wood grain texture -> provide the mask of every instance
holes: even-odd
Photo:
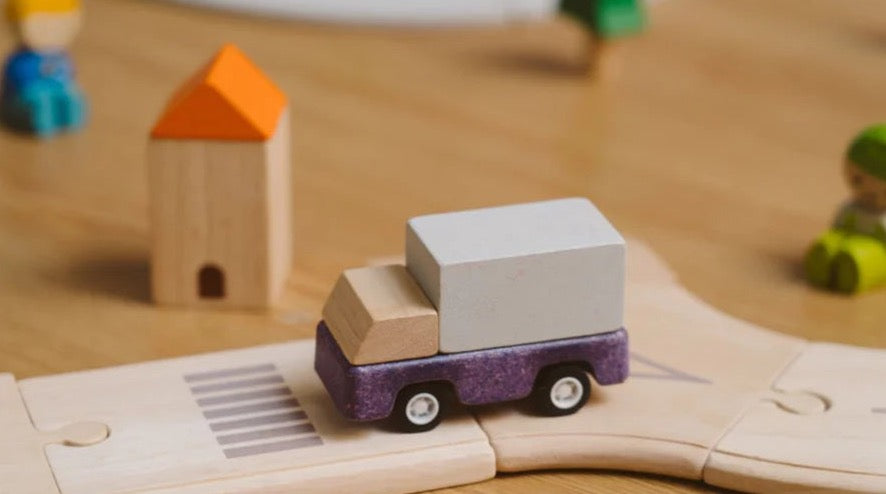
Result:
[[[752,492],[882,492],[886,487],[886,423],[877,411],[883,397],[877,390],[886,376],[886,351],[840,345],[812,343],[779,334],[727,316],[707,306],[678,285],[658,258],[639,242],[629,242],[627,324],[631,337],[632,363],[631,379],[619,386],[597,387],[587,407],[568,417],[534,418],[511,407],[497,407],[477,415],[481,425],[490,437],[499,471],[519,471],[546,468],[606,468],[659,473],[704,481],[712,485]]]
[[[344,271],[336,283],[323,309],[323,319],[348,361],[356,365],[384,362],[432,356],[439,351],[439,321],[437,311],[403,265],[388,265],[384,266],[351,269]]]
[[[150,192],[152,241],[151,276],[153,300],[161,304],[226,308],[261,308],[271,306],[280,296],[291,269],[292,254],[289,113],[285,109],[280,115],[274,135],[266,141],[253,141],[152,138],[148,146],[147,168]],[[216,270],[216,281],[204,280],[202,274],[205,269]],[[215,286],[214,290],[204,291],[204,283]]]
[[[811,339],[886,348],[884,291],[851,298],[810,290],[802,280],[799,262],[809,242],[830,222],[835,208],[849,194],[840,177],[841,153],[857,130],[884,118],[880,104],[886,80],[882,26],[886,5],[876,0],[837,2],[830,0],[667,0],[650,9],[651,29],[645,37],[627,42],[620,82],[603,87],[592,84],[580,73],[586,62],[584,32],[566,20],[505,28],[400,31],[312,25],[238,17],[157,3],[91,0],[86,6],[86,22],[73,50],[81,81],[91,100],[91,121],[84,132],[43,143],[6,132],[0,133],[0,365],[19,378],[280,341],[311,335],[323,302],[342,268],[402,251],[404,221],[414,215],[572,195],[588,195],[622,232],[644,239],[671,265],[691,292],[725,312],[762,326]],[[295,270],[279,309],[271,313],[158,310],[149,302],[147,190],[144,167],[145,137],[171,91],[224,42],[236,42],[290,97],[293,119]],[[445,490],[452,493],[609,492],[709,492],[701,483],[613,473],[550,472],[504,476],[478,485]],[[0,49],[10,50],[13,37],[2,31]]]
[[[659,473],[677,477],[701,479],[710,451],[744,411],[766,397],[773,382],[808,345],[802,340],[777,334],[724,315],[702,303],[678,285],[653,253],[640,243],[628,240],[628,274],[625,318],[631,341],[631,376],[626,383],[616,386],[594,386],[590,404],[572,416],[538,420],[512,408],[504,407],[479,416],[480,424],[488,434],[495,450],[499,471],[518,471],[545,468],[605,468]]]
[[[59,493],[44,452],[45,443],[33,426],[13,376],[8,374],[0,374],[0,427],[4,432],[4,444],[0,449],[0,476],[3,480],[5,489],[13,489],[24,494]]]
[[[117,367],[27,379],[15,385],[8,375],[0,376],[9,414],[0,433],[0,457],[12,459],[14,484],[0,483],[0,488],[29,486],[53,476],[64,493],[143,491],[148,492],[283,492],[295,485],[307,492],[326,492],[331,489],[367,492],[405,492],[486,480],[498,472],[567,468],[613,469],[662,474],[751,491],[882,492],[886,486],[886,429],[878,390],[886,373],[886,352],[842,345],[809,343],[730,318],[688,294],[647,247],[637,241],[629,243],[629,317],[633,346],[631,378],[625,384],[597,389],[588,405],[571,416],[538,418],[518,402],[450,414],[441,427],[425,434],[402,434],[382,425],[349,422],[339,414],[313,369],[315,350],[311,339]],[[50,442],[90,446],[82,449],[49,445],[44,460],[41,446]],[[39,435],[34,429],[59,429],[63,435]],[[34,455],[18,457],[9,453],[22,449]]]
[[[886,354],[877,350],[814,342],[785,371],[773,385],[781,390],[811,390],[825,398],[829,406],[826,414],[788,414],[771,403],[760,403],[745,414],[718,443],[705,471],[704,480],[726,487],[760,492],[792,489],[803,490],[797,486],[814,478],[817,485],[836,491],[852,489],[861,492],[883,492],[886,486],[883,464],[886,453],[885,410],[880,408],[886,401],[882,392],[886,371]]]
[[[299,341],[23,380],[17,384],[36,428],[49,429],[61,427],[80,417],[103,421],[114,432],[105,441],[85,448],[48,446],[45,453],[62,494],[120,493],[125,492],[203,494],[230,492],[256,494],[298,492],[370,492],[412,492],[485,480],[495,475],[495,459],[485,434],[471,415],[463,411],[429,434],[408,434],[348,421],[337,412],[313,369],[314,341]]]
[[[62,444],[73,447],[90,446],[101,442],[109,436],[109,430],[106,425],[95,422],[71,422],[61,425],[56,431],[41,431],[33,424],[30,412],[23,400],[17,383],[11,374],[0,374],[0,428],[3,432],[3,440],[0,446],[0,477],[4,491],[20,494],[50,494],[59,492],[52,470],[46,455],[45,448],[53,444]]]

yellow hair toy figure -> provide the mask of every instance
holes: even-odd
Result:
[[[85,99],[74,79],[74,66],[66,50],[80,29],[82,14],[79,0],[7,0],[6,15],[19,41],[19,48],[6,60],[0,90],[0,120],[11,128],[44,136],[52,135],[61,130],[81,128],[85,119]]]

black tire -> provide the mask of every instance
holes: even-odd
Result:
[[[585,405],[589,401],[591,387],[589,378],[585,370],[576,365],[563,365],[555,367],[546,368],[539,373],[531,398],[533,406],[539,414],[546,416],[561,416],[573,414]],[[562,390],[564,386],[574,388],[574,393],[557,402],[553,393],[555,386]]]
[[[448,410],[450,402],[450,393],[447,387],[441,384],[431,383],[433,384],[419,384],[408,386],[399,392],[393,411],[390,417],[390,421],[394,428],[402,432],[414,433],[432,430],[439,425]],[[416,407],[431,405],[428,409],[434,412],[432,417],[424,417],[415,414]]]

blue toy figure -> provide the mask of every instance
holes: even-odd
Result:
[[[14,129],[33,133],[39,136],[50,136],[62,130],[74,130],[82,127],[85,119],[86,107],[84,96],[74,79],[74,69],[72,61],[65,51],[79,30],[81,22],[80,0],[7,0],[7,15],[20,42],[18,49],[6,60],[0,92],[0,119]]]

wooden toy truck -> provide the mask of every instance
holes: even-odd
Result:
[[[391,418],[400,430],[415,432],[435,428],[453,399],[470,406],[531,398],[533,404],[544,416],[573,414],[587,402],[590,392],[589,372],[601,386],[623,382],[628,376],[628,337],[623,327],[624,239],[587,199],[566,199],[413,218],[407,225],[406,264],[345,270],[326,303],[317,331],[314,367],[339,411],[349,419],[363,421]]]

